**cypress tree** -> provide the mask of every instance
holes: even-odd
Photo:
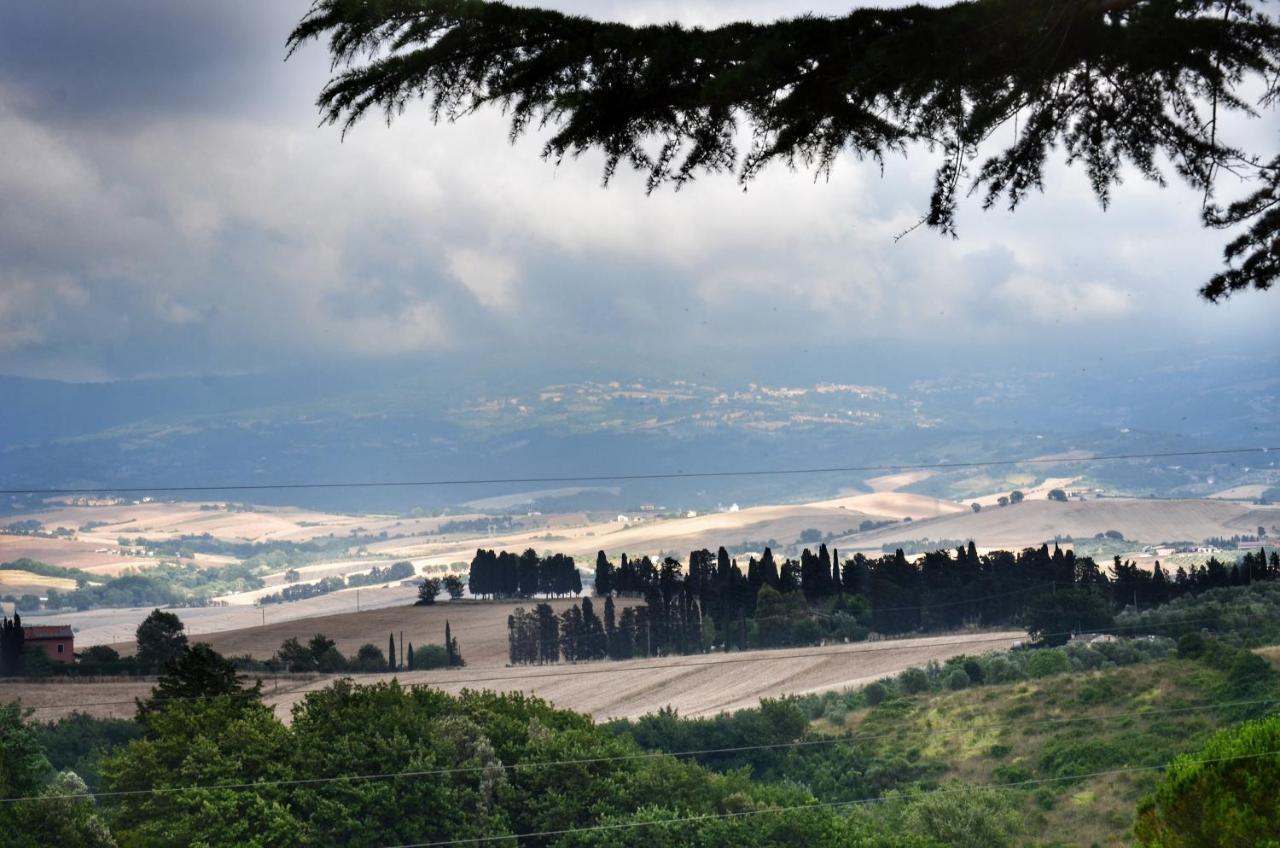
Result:
[[[414,670],[415,666],[414,655],[414,651],[412,643],[410,642],[407,649],[407,670]]]
[[[0,625],[0,675],[7,676],[17,675],[21,670],[22,660],[25,642],[25,632],[21,622],[20,615],[15,611],[13,619],[4,618]]]
[[[393,633],[389,635],[388,662],[390,670],[394,672],[397,668],[397,658],[395,638]]]
[[[600,549],[597,553],[595,575],[595,592],[598,596],[607,597],[614,591],[613,568],[604,551]]]

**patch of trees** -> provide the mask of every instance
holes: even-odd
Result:
[[[1019,840],[1021,796],[959,785],[934,792],[946,762],[896,749],[900,736],[881,745],[837,744],[809,724],[820,717],[842,724],[847,710],[873,708],[870,717],[891,728],[923,697],[937,693],[1158,659],[1172,652],[1171,641],[1143,639],[963,657],[906,671],[853,691],[765,701],[757,708],[692,721],[670,710],[605,726],[523,694],[467,691],[455,696],[431,688],[339,681],[304,696],[286,725],[261,700],[261,688],[206,645],[191,645],[167,665],[133,721],[103,721],[77,715],[40,727],[12,703],[0,705],[0,787],[23,800],[0,806],[0,832],[16,847],[201,844],[219,848],[249,844],[340,846],[472,840],[543,844],[522,834],[565,832],[547,845],[606,846],[748,845],[757,848],[827,845],[1012,848]],[[1181,762],[1139,811],[1152,832],[1137,831],[1150,845],[1186,831],[1188,816],[1231,811],[1221,826],[1234,844],[1253,844],[1274,830],[1275,726],[1249,724]],[[1208,669],[1226,665],[1224,697],[1274,697],[1276,672],[1238,665],[1260,657],[1207,640],[1197,657]],[[1078,751],[1046,750],[1039,763],[1054,778],[1090,770]],[[334,780],[334,776],[430,772],[431,780]],[[1099,675],[1081,693],[1107,698],[1108,678]],[[1239,688],[1251,678],[1265,678],[1266,690]],[[1058,753],[1070,754],[1066,765],[1054,764]],[[191,751],[201,752],[196,775]],[[91,801],[86,790],[107,793]]]
[[[13,704],[0,705],[0,739],[6,752],[6,795],[34,799],[0,806],[0,827],[15,848],[200,845],[216,848],[254,844],[336,846],[471,841],[579,846],[650,845],[745,845],[766,848],[837,844],[939,844],[924,824],[903,825],[902,816],[850,816],[814,802],[813,794],[796,784],[763,783],[743,774],[722,774],[685,759],[647,751],[631,739],[521,693],[465,692],[456,696],[423,687],[409,689],[394,682],[363,686],[346,679],[304,696],[287,725],[261,702],[260,693],[214,655],[193,648],[189,659],[166,674],[133,723],[138,729],[105,748],[96,767],[105,797],[46,800],[41,796],[75,794],[55,772],[39,743],[44,736]],[[329,779],[336,775],[391,774],[429,771],[431,779],[350,781]],[[585,829],[548,842],[518,834]],[[974,820],[962,800],[948,814]],[[780,739],[797,733],[790,723],[771,734]],[[192,771],[192,750],[200,752],[198,775]],[[521,766],[568,760],[556,768]],[[121,734],[102,728],[102,743]],[[765,815],[722,815],[758,810]]]
[[[348,587],[366,586],[402,580],[413,577],[416,573],[413,564],[407,561],[400,561],[385,567],[374,566],[369,572],[348,575],[345,580]]]
[[[3,529],[4,533],[15,535],[31,535],[39,533],[43,528],[43,524],[39,520],[33,519],[26,519],[9,523]]]
[[[954,539],[937,539],[922,538],[911,540],[902,540],[885,543],[881,545],[881,552],[888,554],[892,554],[901,549],[906,555],[911,556],[944,549],[961,547],[966,544],[966,540]]]
[[[413,564],[407,561],[400,561],[385,567],[374,566],[370,572],[353,574],[347,576],[331,575],[311,583],[295,583],[286,586],[278,592],[262,596],[256,601],[260,605],[269,605],[302,600],[327,594],[347,588],[375,585],[410,578],[416,573]]]
[[[304,541],[273,540],[254,542],[237,542],[218,538],[209,533],[195,535],[191,534],[165,539],[150,539],[140,536],[131,540],[121,536],[120,542],[149,550],[163,556],[179,556],[182,551],[228,556],[241,560],[247,560],[269,554],[279,554],[291,559],[313,558],[320,555],[329,555],[384,540],[389,536],[384,532],[377,535],[357,532],[344,536],[331,535]]]
[[[16,611],[13,618],[4,617],[0,622],[0,676],[14,676],[20,673],[22,669],[25,644],[25,635],[20,616]]]
[[[262,596],[257,601],[258,605],[269,605],[297,601],[320,596],[347,588],[347,581],[341,576],[328,576],[311,583],[299,583],[286,586],[281,591]]]
[[[528,549],[519,555],[509,552],[496,553],[492,550],[479,549],[472,560],[468,580],[468,591],[476,598],[531,598],[539,595],[558,597],[581,594],[582,589],[581,579],[572,557],[561,554],[542,557],[534,549]]]
[[[403,670],[423,670],[464,666],[465,662],[456,638],[452,634],[450,626],[446,620],[443,644],[420,644],[416,649],[412,642],[403,639],[398,651],[395,634],[389,634],[386,652],[370,642],[363,645],[350,657],[338,650],[334,641],[320,632],[304,643],[297,636],[286,639],[271,660],[261,666],[266,670],[296,673],[372,673]]]
[[[43,602],[24,602],[24,608],[54,610],[63,608],[86,609],[158,606],[198,606],[208,604],[214,596],[260,588],[263,584],[257,568],[243,562],[210,569],[202,569],[190,563],[174,563],[162,562],[144,569],[127,569],[116,577],[106,578],[76,569],[69,569],[21,559],[0,565],[2,570],[24,570],[43,575],[77,580],[77,588],[73,590],[48,589]]]
[[[980,556],[972,541],[951,551],[935,550],[912,560],[902,551],[872,559],[860,553],[844,561],[824,546],[778,563],[768,548],[759,560],[750,557],[746,574],[722,546],[716,554],[703,550],[691,552],[687,568],[670,556],[655,566],[649,558],[629,559],[624,555],[617,566],[601,551],[597,556],[594,585],[605,601],[601,615],[590,600],[557,614],[546,604],[514,611],[508,620],[509,658],[513,664],[641,657],[736,649],[788,647],[863,640],[872,632],[885,635],[956,630],[965,626],[1026,626],[1035,639],[1059,645],[1073,633],[1110,628],[1115,612],[1131,605],[1151,606],[1218,587],[1235,586],[1280,579],[1280,555],[1250,554],[1231,566],[1212,560],[1202,566],[1168,573],[1158,564],[1149,572],[1116,557],[1109,576],[1092,559],[1046,545],[1017,552],[997,551]],[[616,611],[614,596],[639,598],[640,602]]]
[[[514,525],[512,517],[508,515],[473,519],[463,519],[446,521],[439,525],[436,532],[440,534],[471,533],[485,533],[491,529],[504,531],[512,529]]]

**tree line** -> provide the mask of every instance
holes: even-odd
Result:
[[[1025,626],[1036,639],[1062,643],[1070,632],[1109,627],[1115,612],[1133,606],[1142,608],[1218,587],[1241,585],[1280,578],[1280,554],[1249,553],[1230,565],[1212,559],[1200,566],[1169,571],[1158,564],[1149,572],[1117,557],[1109,575],[1090,558],[1056,546],[979,554],[973,541],[952,551],[939,550],[911,559],[901,550],[876,558],[859,553],[845,560],[824,545],[778,563],[770,549],[748,560],[746,574],[725,549],[692,551],[686,567],[670,556],[657,565],[648,556],[636,559],[623,555],[616,566],[602,551],[596,556],[595,591],[605,599],[601,614],[589,598],[557,615],[547,603],[514,610],[507,622],[511,663],[542,663],[697,653],[715,650],[782,647],[863,640],[871,636],[952,630],[967,626]],[[617,611],[614,596],[640,600]]]
[[[472,596],[479,598],[529,598],[539,595],[561,597],[580,594],[582,590],[581,578],[572,557],[560,554],[542,557],[534,549],[527,549],[521,554],[480,549],[473,558],[467,585]]]
[[[374,566],[369,572],[352,574],[345,577],[338,575],[324,577],[312,583],[300,583],[287,586],[278,592],[260,597],[256,602],[260,605],[268,605],[295,601],[327,594],[347,588],[373,585],[411,578],[416,574],[413,564],[407,561],[400,561],[384,567]]]

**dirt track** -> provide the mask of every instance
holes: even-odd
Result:
[[[464,688],[525,691],[547,699],[559,706],[590,713],[598,719],[639,716],[670,705],[686,716],[704,716],[755,705],[762,698],[849,688],[934,660],[939,661],[961,653],[978,653],[1006,648],[1025,635],[1015,630],[771,651],[754,651],[629,661],[514,668],[475,665],[459,670],[394,674],[404,684],[435,686],[454,693]],[[36,718],[46,721],[79,709],[95,715],[125,717],[133,714],[133,698],[147,695],[149,682],[77,682],[65,680],[8,683],[0,697],[21,699],[25,705],[37,708]],[[266,699],[286,721],[292,706],[312,690],[325,687],[332,678],[317,677],[265,679]],[[393,678],[389,675],[360,675],[360,683]]]

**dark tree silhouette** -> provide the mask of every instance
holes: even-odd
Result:
[[[1083,165],[1094,193],[1105,208],[1127,165],[1162,185],[1161,159],[1208,201],[1224,172],[1265,186],[1256,195],[1222,209],[1206,204],[1204,222],[1211,227],[1250,226],[1225,249],[1228,268],[1200,289],[1212,301],[1244,288],[1268,289],[1280,270],[1280,162],[1229,143],[1218,129],[1220,113],[1256,114],[1249,98],[1259,91],[1264,108],[1280,94],[1280,27],[1251,0],[979,0],[936,7],[859,8],[840,18],[804,16],[768,24],[735,23],[709,30],[669,25],[637,27],[481,0],[317,0],[289,36],[288,51],[326,35],[335,73],[317,99],[324,119],[349,129],[370,109],[392,118],[417,99],[426,100],[433,117],[452,120],[492,103],[508,110],[513,138],[533,126],[554,127],[543,153],[552,160],[598,148],[605,154],[605,181],[624,163],[646,174],[650,191],[666,183],[680,185],[705,172],[736,172],[745,183],[774,160],[827,172],[842,151],[882,163],[889,154],[920,150],[942,154],[923,225],[955,235],[957,198],[966,190],[982,195],[984,206],[1018,206],[1032,190],[1041,190],[1049,151],[1061,149],[1068,163]],[[739,150],[744,124],[751,142]]]
[[[19,615],[16,611],[12,620],[6,617],[0,623],[0,676],[15,676],[21,671],[22,660],[25,642],[25,632]]]
[[[169,701],[187,701],[192,699],[231,696],[236,703],[245,705],[258,701],[261,693],[261,680],[251,687],[245,686],[245,678],[238,674],[232,661],[225,658],[205,643],[197,643],[189,647],[184,646],[180,654],[166,663],[147,702],[138,702],[139,719],[143,719]]]
[[[179,658],[187,648],[187,638],[185,632],[185,626],[175,614],[155,609],[139,626],[136,631],[137,657],[142,669],[160,669],[170,662]]]
[[[418,598],[414,605],[434,605],[441,590],[441,582],[438,578],[424,577],[419,586]]]

